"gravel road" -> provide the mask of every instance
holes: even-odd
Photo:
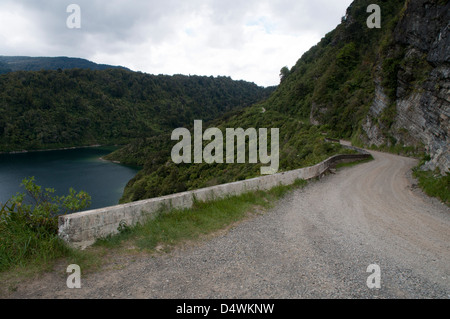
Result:
[[[439,298],[450,299],[450,209],[443,204],[427,197],[413,185],[409,170],[418,163],[413,159],[371,151],[376,160],[340,170],[291,193],[271,210],[248,220],[206,241],[176,249],[169,253],[153,256],[139,256],[118,260],[101,271],[81,277],[82,289],[67,289],[64,271],[56,271],[19,287],[9,298],[228,298]],[[371,273],[366,270],[372,264],[379,265],[381,288],[369,289],[366,283]]]

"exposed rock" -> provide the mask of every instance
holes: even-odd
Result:
[[[379,147],[385,144],[386,144],[386,139],[378,125],[376,124],[370,116],[367,116],[366,120],[362,125],[363,130],[366,134],[366,139],[365,137],[361,137],[361,138],[366,144],[373,145]]]
[[[310,123],[317,126],[317,125],[321,125],[321,120],[320,122],[321,115],[325,114],[328,110],[328,108],[322,105],[320,105],[314,102],[313,101],[311,105],[310,118]]]
[[[397,44],[405,48],[405,56],[402,62],[400,71],[397,76],[398,84],[395,101],[397,114],[393,124],[388,133],[404,146],[423,146],[432,159],[423,166],[431,170],[440,169],[441,173],[449,172],[450,162],[450,152],[448,139],[450,134],[450,80],[450,37],[449,33],[450,9],[450,3],[443,4],[440,0],[413,0],[408,2],[407,7],[394,32],[394,38]],[[375,97],[365,122],[362,127],[366,135],[365,139],[368,144],[382,145],[386,143],[385,135],[377,120],[382,112],[389,104],[379,80],[375,80]]]
[[[384,88],[382,87],[380,83],[381,83],[380,79],[376,79],[375,82],[375,96],[373,102],[369,111],[369,114],[376,117],[380,116],[385,108],[389,106],[390,102],[390,101],[389,97],[385,94]]]

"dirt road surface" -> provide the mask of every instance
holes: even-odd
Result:
[[[418,163],[413,159],[371,151],[376,160],[340,170],[291,193],[270,210],[206,241],[156,256],[143,256],[118,260],[101,270],[81,278],[82,289],[68,289],[66,285],[67,274],[60,270],[18,287],[9,298],[228,298],[417,298],[450,298],[450,209],[436,200],[429,198],[413,186],[410,170]],[[378,275],[367,271],[369,264],[379,266],[380,288],[368,288],[367,277]]]

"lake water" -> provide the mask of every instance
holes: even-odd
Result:
[[[100,157],[110,153],[115,148],[111,147],[90,147],[76,149],[22,153],[16,154],[0,154],[0,202],[3,203],[18,192],[24,192],[24,188],[19,186],[24,178],[34,176],[36,184],[45,187],[54,188],[59,196],[69,194],[69,188],[73,187],[76,191],[85,190],[92,198],[92,205],[87,209],[92,209],[116,205],[119,200],[128,181],[136,175],[139,169],[101,160]]]

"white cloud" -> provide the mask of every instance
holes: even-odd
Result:
[[[279,84],[279,70],[284,66],[292,66],[303,53],[315,44],[338,24],[351,0],[328,1],[322,0],[234,0],[230,1],[216,0],[156,0],[146,1],[142,0],[124,1],[74,0],[66,3],[59,1],[3,0],[0,6],[0,55],[58,56],[62,55],[85,58],[98,63],[122,65],[134,70],[155,74],[175,74],[224,75],[253,82],[265,86]],[[65,24],[68,14],[65,8],[71,3],[76,3],[81,7],[82,29],[68,29]]]

